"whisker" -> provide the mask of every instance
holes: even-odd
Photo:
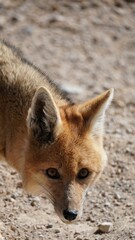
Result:
[[[43,191],[42,193],[45,193],[50,200],[52,204],[54,204],[56,200],[49,190],[47,189],[39,179],[33,172],[32,174],[37,183],[42,187]]]
[[[36,192],[39,194],[41,194],[42,193],[46,195],[47,197],[48,199],[49,197],[50,202],[54,205],[56,201],[56,200],[55,196],[51,195],[53,194],[47,189],[50,188],[49,184],[46,183],[46,187],[48,184],[48,188],[45,187],[45,186],[37,176],[36,174],[32,172],[28,167],[26,170],[26,171],[32,174],[32,175],[38,184],[42,187],[43,191],[39,193],[39,191]]]

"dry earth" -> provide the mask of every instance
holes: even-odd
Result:
[[[63,1],[49,0],[10,0],[0,0],[0,38],[4,38],[21,49],[27,58],[39,67],[44,71],[49,73],[50,77],[60,84],[65,91],[76,101],[83,101],[94,96],[102,91],[111,87],[115,87],[115,98],[113,103],[107,114],[106,125],[105,145],[108,155],[108,165],[98,184],[88,192],[84,208],[84,213],[82,219],[79,223],[71,225],[66,225],[61,222],[55,214],[51,205],[48,200],[41,199],[37,197],[28,196],[21,188],[21,181],[17,173],[7,165],[0,164],[0,240],[40,240],[59,239],[63,240],[67,239],[86,240],[135,240],[135,4],[133,0],[128,1],[98,0],[72,0]],[[104,221],[109,221],[113,223],[113,229],[110,233],[102,234],[96,231],[98,224]]]

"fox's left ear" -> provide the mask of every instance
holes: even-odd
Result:
[[[111,89],[89,101],[84,103],[84,104],[79,105],[79,111],[82,115],[84,124],[83,129],[83,131],[85,131],[89,133],[94,136],[101,136],[103,133],[103,127],[105,112],[108,107],[110,104],[113,98],[113,94],[114,90],[112,89]]]

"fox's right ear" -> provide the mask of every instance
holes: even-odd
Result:
[[[27,119],[27,124],[29,132],[31,133],[34,138],[35,139],[41,144],[49,144],[53,142],[54,142],[55,138],[59,133],[59,129],[60,129],[62,124],[60,115],[59,110],[56,105],[51,94],[46,88],[42,87],[40,87],[36,92],[32,100],[31,108],[29,109]]]

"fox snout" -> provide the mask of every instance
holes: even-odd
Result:
[[[66,187],[63,186],[63,191],[60,192],[56,201],[54,205],[55,210],[57,214],[63,222],[67,223],[71,223],[79,220],[82,214],[83,204],[86,191],[86,189],[75,182],[74,182],[72,183],[71,183]]]

